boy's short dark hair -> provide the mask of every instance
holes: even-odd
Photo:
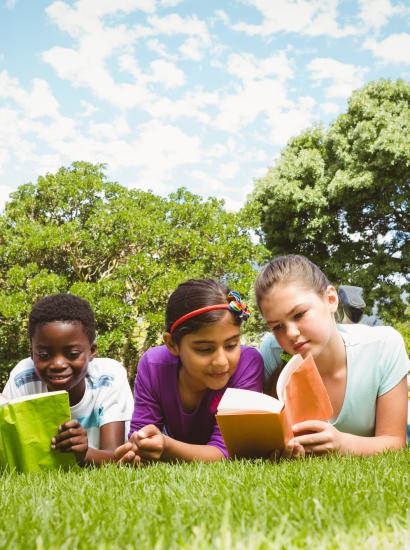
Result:
[[[94,313],[88,301],[72,294],[64,293],[44,297],[35,303],[29,315],[28,330],[28,335],[31,342],[37,326],[56,321],[71,322],[73,323],[78,322],[82,324],[83,329],[91,344],[94,343],[96,335],[95,328],[95,320]]]

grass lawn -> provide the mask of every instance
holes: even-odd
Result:
[[[108,467],[96,469],[23,475],[4,473],[0,475],[0,548],[48,549],[53,548],[156,548],[218,549],[323,548],[410,549],[410,448],[397,453],[390,453],[370,458],[333,458],[290,461],[274,464],[261,461],[242,461],[213,464],[159,464],[140,469]]]

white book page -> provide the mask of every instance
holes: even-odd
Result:
[[[48,392],[39,393],[28,395],[21,396],[8,400],[5,401],[7,402],[2,404],[12,404],[35,399],[52,395],[55,395],[67,393],[64,389],[60,391]],[[1,400],[0,403],[1,405]]]
[[[268,395],[249,390],[233,388],[228,388],[225,392],[218,406],[218,412],[229,412],[250,411],[279,413],[283,409],[283,404],[278,400]]]
[[[292,357],[285,366],[279,376],[276,387],[278,397],[280,401],[285,402],[285,386],[293,372],[298,369],[303,361],[302,355],[297,354]]]

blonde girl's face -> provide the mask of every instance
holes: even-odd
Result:
[[[168,347],[173,354],[179,356],[185,380],[187,380],[192,390],[201,391],[207,389],[216,390],[224,388],[236,370],[240,357],[240,327],[234,324],[232,314],[228,311],[220,320],[193,333],[185,334],[178,345],[173,344],[170,338],[165,334],[164,339]]]
[[[264,296],[260,304],[261,311],[270,329],[285,352],[292,355],[300,354],[304,357],[310,352],[316,359],[325,350],[337,333],[334,317],[337,308],[338,300],[336,289],[330,285],[323,295],[296,283],[276,284],[268,294]]]

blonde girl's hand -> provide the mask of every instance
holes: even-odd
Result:
[[[295,435],[294,440],[298,444],[302,445],[306,454],[322,455],[331,453],[344,452],[343,441],[343,433],[339,431],[328,422],[316,420],[310,420],[308,421],[301,422],[293,426],[293,430]],[[301,436],[297,434],[301,432]]]
[[[153,460],[155,461],[160,460],[164,452],[165,446],[165,436],[156,426],[151,424],[144,427],[136,432],[133,433],[130,440],[137,448],[138,455],[144,460]]]
[[[302,445],[297,442],[293,439],[288,442],[286,447],[282,450],[274,450],[271,456],[271,460],[276,462],[282,459],[292,459],[303,458],[305,455],[305,451]]]

